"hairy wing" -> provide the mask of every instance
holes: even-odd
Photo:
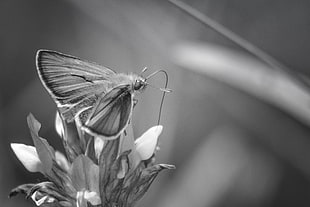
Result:
[[[60,111],[69,114],[68,119],[72,120],[73,116],[88,102],[95,102],[93,101],[86,101],[87,99],[94,100],[97,94],[103,94],[108,90],[108,86],[111,81],[111,77],[116,73],[113,71],[100,65],[79,59],[79,58],[63,54],[58,52],[46,50],[39,50],[36,57],[37,63],[37,69],[42,82],[57,104],[60,109]]]
[[[130,90],[128,85],[123,85],[114,88],[106,94],[103,98],[98,101],[96,106],[94,106],[93,110],[87,120],[84,126],[84,130],[92,135],[96,136],[100,136],[112,139],[117,137],[124,131],[130,120],[133,107],[133,96]]]

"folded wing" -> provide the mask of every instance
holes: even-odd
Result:
[[[124,131],[130,120],[133,107],[133,96],[130,90],[129,85],[121,85],[110,90],[104,97],[100,99],[94,107],[85,124],[83,128],[84,130],[92,135],[112,139],[117,137]]]

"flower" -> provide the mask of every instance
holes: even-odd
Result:
[[[83,154],[78,155],[72,162],[69,162],[63,154],[54,150],[45,139],[39,137],[38,133],[41,125],[30,113],[27,120],[35,147],[21,144],[11,144],[12,149],[19,159],[30,172],[42,172],[48,180],[37,184],[27,184],[21,185],[11,191],[10,196],[13,196],[19,193],[25,193],[27,198],[31,198],[36,204],[38,206],[45,204],[53,204],[57,203],[60,206],[75,206],[80,207],[84,206],[89,202],[96,205],[100,204],[98,182],[99,168],[92,160]]]
[[[12,143],[11,147],[17,157],[29,172],[40,172],[47,178],[43,182],[32,184],[23,184],[11,190],[10,197],[20,193],[25,194],[27,198],[31,198],[37,206],[46,205],[65,207],[88,207],[95,206],[110,207],[114,206],[123,207],[128,207],[132,206],[144,195],[159,172],[164,169],[174,169],[174,165],[160,164],[154,164],[154,153],[158,142],[158,138],[162,131],[163,126],[154,126],[141,135],[135,142],[134,140],[131,126],[119,138],[112,140],[103,140],[100,138],[91,136],[81,130],[74,123],[68,123],[60,116],[56,114],[56,129],[63,142],[66,154],[54,150],[45,139],[39,136],[39,132],[41,125],[30,113],[27,120],[34,146],[29,146],[22,144]],[[127,143],[129,147],[124,147],[126,141],[133,144]]]

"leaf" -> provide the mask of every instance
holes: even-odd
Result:
[[[46,174],[50,173],[53,164],[53,160],[55,160],[55,154],[54,150],[48,143],[45,139],[39,137],[38,133],[40,129],[41,125],[34,117],[32,114],[29,114],[27,118],[28,126],[30,130],[31,135],[35,146],[40,160],[41,160],[43,168],[43,172],[48,173]]]

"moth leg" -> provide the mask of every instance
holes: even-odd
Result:
[[[133,101],[133,108],[138,104],[138,100],[134,98]]]

